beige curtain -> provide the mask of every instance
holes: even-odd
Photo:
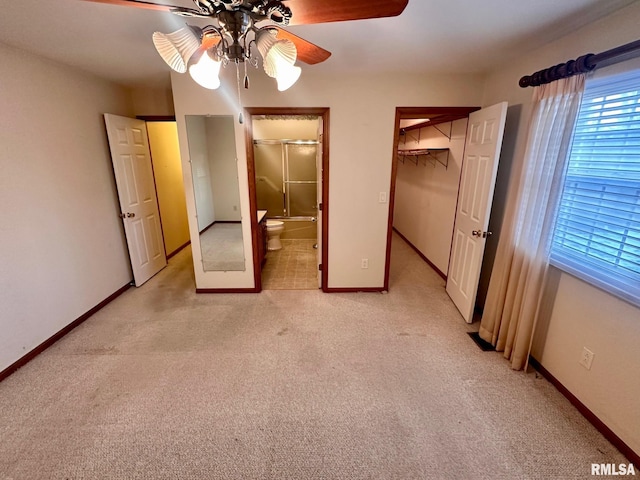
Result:
[[[579,75],[537,87],[533,95],[533,109],[518,188],[509,198],[515,197],[515,205],[503,226],[490,281],[480,329],[480,337],[495,346],[497,351],[504,351],[504,356],[511,361],[512,368],[518,370],[526,367],[529,355],[548,262],[553,228],[566,170],[567,157],[584,88],[585,75]]]

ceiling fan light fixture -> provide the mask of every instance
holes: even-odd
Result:
[[[277,79],[278,91],[284,91],[291,87],[299,78],[301,74],[301,67],[294,66],[297,56],[297,50],[295,44],[289,40],[284,39],[279,41],[276,37],[277,33],[274,29],[262,29],[256,35],[256,45],[263,59],[263,67],[266,74],[271,77]]]
[[[272,29],[262,29],[257,32],[255,41],[258,49],[263,59],[263,67],[266,74],[273,78],[277,78],[277,70],[279,64],[286,63],[293,65],[297,58],[297,50],[294,44],[289,40],[279,40],[276,38],[277,32]]]
[[[284,91],[288,89],[296,83],[299,78],[301,74],[301,68],[290,64],[283,64],[278,70],[278,74],[276,77],[278,91]]]
[[[299,78],[301,69],[293,64],[298,60],[311,66],[325,61],[331,56],[330,52],[282,28],[292,24],[297,25],[338,22],[366,19],[393,17],[401,14],[410,0],[386,0],[380,1],[358,0],[193,0],[195,6],[188,7],[170,4],[177,2],[170,0],[84,0],[94,2],[133,7],[171,13],[182,17],[215,20],[215,23],[200,27],[190,25],[169,34],[158,32],[153,33],[153,41],[157,51],[170,68],[179,73],[186,73],[190,64],[201,61],[209,63],[208,59],[198,58],[203,51],[208,51],[213,61],[222,61],[222,66],[233,63],[239,71],[239,63],[245,63],[245,88],[248,88],[246,69],[247,63],[257,68],[259,56],[253,54],[252,47],[258,49],[264,60],[263,64],[266,74],[277,80],[279,90],[285,90]],[[217,85],[219,79],[214,78],[199,84]],[[194,71],[194,78],[201,78],[198,66]],[[214,68],[209,64],[208,71]],[[297,11],[295,20],[293,10]],[[238,87],[240,82],[238,73]]]
[[[200,47],[202,34],[200,28],[188,26],[168,34],[159,32],[155,32],[152,37],[154,45],[160,55],[170,68],[179,73],[186,73],[189,60]]]
[[[221,83],[219,77],[222,62],[213,58],[208,51],[203,53],[200,59],[189,67],[189,73],[194,81],[204,88],[212,90],[218,89]]]

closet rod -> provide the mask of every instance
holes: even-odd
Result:
[[[569,77],[581,73],[586,73],[595,69],[601,63],[607,62],[607,65],[619,62],[628,59],[630,54],[640,55],[640,40],[639,40],[596,54],[587,54],[580,57],[575,60],[571,60],[536,72],[531,75],[523,76],[519,81],[519,85],[523,88],[550,83],[556,80]]]

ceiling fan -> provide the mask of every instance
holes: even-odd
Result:
[[[331,56],[330,52],[283,29],[282,26],[324,23],[396,16],[402,14],[409,0],[193,0],[195,5],[191,7],[168,5],[141,0],[84,0],[95,2],[163,11],[186,17],[216,20],[216,24],[203,27],[189,25],[175,32],[167,34],[155,31],[153,41],[159,54],[172,69],[180,73],[188,71],[196,82],[205,88],[214,89],[220,86],[219,73],[220,67],[232,63],[236,64],[239,91],[240,87],[239,64],[245,64],[244,86],[248,88],[247,64],[257,67],[258,63],[255,53],[255,48],[261,54],[265,74],[276,79],[279,91],[285,90],[295,83],[300,76],[301,68],[294,65],[296,59],[311,65],[323,62]],[[265,22],[264,26],[256,25]]]

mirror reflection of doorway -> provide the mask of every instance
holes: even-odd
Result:
[[[234,129],[234,120],[232,116],[196,115],[187,115],[185,118],[187,131],[189,152],[199,235],[196,242],[192,240],[192,248],[199,248],[203,271],[244,271],[246,267],[240,208],[240,198],[237,169],[237,159]]]
[[[304,111],[267,113],[251,110],[249,117],[251,136],[248,152],[250,159],[250,182],[251,194],[255,200],[255,208],[262,238],[261,245],[264,252],[257,274],[262,289],[278,289],[287,290],[316,289],[324,285],[322,275],[323,239],[322,216],[327,213],[320,210],[324,195],[323,184],[323,170],[326,160],[323,155],[323,126],[329,110],[317,109],[311,112]]]

